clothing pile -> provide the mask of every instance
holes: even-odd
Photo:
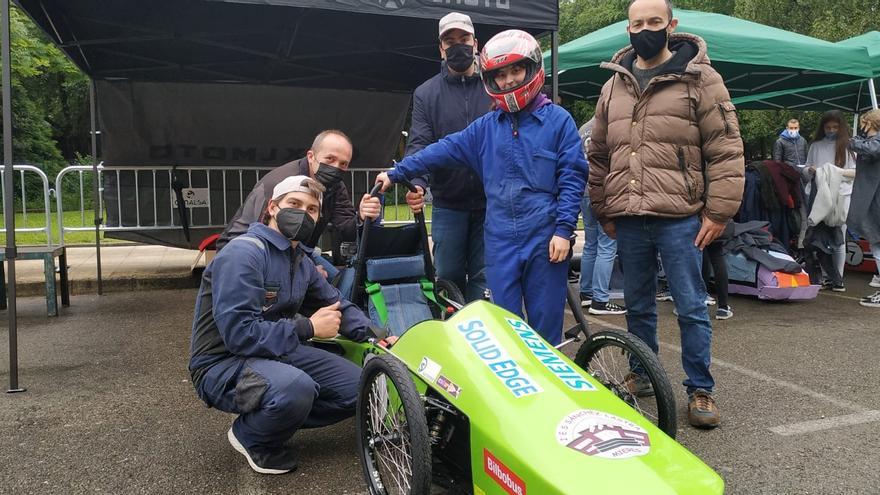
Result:
[[[817,295],[820,287],[811,283],[809,276],[802,266],[786,253],[785,248],[773,238],[768,222],[753,221],[745,223],[729,223],[718,241],[723,243],[723,250],[728,267],[729,293],[756,296],[760,299],[775,300],[797,300],[814,299]]]
[[[804,198],[800,174],[795,168],[781,161],[767,160],[749,163],[746,167],[745,185],[741,207],[735,219],[736,222],[743,223],[757,221],[768,222],[770,231],[783,247],[783,252],[789,252],[797,241],[805,216],[802,209]]]

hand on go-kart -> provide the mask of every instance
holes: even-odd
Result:
[[[382,185],[380,192],[384,192],[388,190],[391,186],[392,182],[387,172],[382,172],[377,176],[376,181],[377,184],[381,183]]]
[[[365,194],[362,198],[359,207],[359,212],[361,220],[365,220],[367,218],[374,220],[378,218],[381,212],[381,203],[379,199],[371,196],[369,194]]]
[[[559,263],[563,261],[567,258],[571,244],[568,239],[554,235],[551,239],[549,246],[549,255],[551,263]]]
[[[313,327],[314,337],[319,338],[333,338],[337,336],[341,322],[340,302],[336,302],[328,306],[320,308],[310,318]]]
[[[407,192],[406,197],[406,201],[413,213],[421,213],[424,206],[424,189],[420,186],[415,186],[418,192],[415,193],[411,192]]]

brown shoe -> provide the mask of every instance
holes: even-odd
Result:
[[[631,371],[624,379],[623,384],[629,392],[629,393],[638,398],[654,396],[655,392],[654,393],[653,385],[649,379]]]
[[[690,425],[699,428],[704,428],[708,429],[717,427],[720,423],[720,415],[714,399],[712,395],[704,390],[699,389],[689,396],[688,411],[688,418]]]

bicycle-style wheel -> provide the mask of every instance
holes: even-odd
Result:
[[[431,451],[424,405],[416,389],[409,372],[403,364],[392,356],[384,355],[368,359],[361,376],[357,410],[358,449],[370,495],[428,495],[431,484]]]
[[[608,330],[591,335],[580,348],[574,360],[576,364],[589,373],[607,388],[670,436],[675,439],[677,428],[675,398],[667,376],[657,357],[645,343],[636,336],[620,331]]]

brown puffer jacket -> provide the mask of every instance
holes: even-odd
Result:
[[[650,81],[645,92],[640,94],[636,80],[631,71],[636,55],[630,46],[619,51],[610,62],[601,65],[616,72],[603,87],[598,101],[589,153],[589,195],[594,213],[602,224],[618,216],[651,216],[681,218],[702,212],[713,221],[725,223],[737,212],[741,201],[744,183],[744,165],[743,148],[736,111],[721,77],[710,65],[705,42],[698,36],[674,32],[670,37],[670,49],[676,52],[663,71]]]

